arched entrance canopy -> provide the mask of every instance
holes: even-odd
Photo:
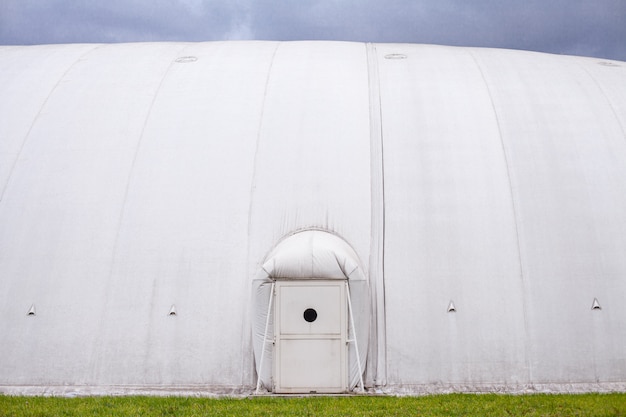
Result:
[[[272,390],[272,344],[266,342],[274,339],[274,333],[271,303],[273,284],[276,280],[347,280],[350,290],[352,311],[354,318],[354,328],[350,330],[349,339],[356,339],[357,343],[351,344],[348,352],[349,374],[349,389],[356,387],[364,371],[363,367],[366,361],[369,333],[370,312],[369,294],[366,276],[356,253],[343,239],[331,233],[317,230],[308,230],[291,235],[284,239],[270,252],[253,282],[252,309],[252,322],[254,353],[257,373],[260,382],[267,390]]]
[[[365,280],[364,271],[360,268],[358,257],[352,248],[342,238],[327,232],[310,230],[294,234],[284,239],[271,251],[262,267],[267,276],[272,279],[334,279]]]

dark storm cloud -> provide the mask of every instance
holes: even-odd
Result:
[[[469,46],[497,47],[593,56],[626,60],[626,0],[529,0],[523,1],[501,0],[296,0],[212,0],[110,0],[105,2],[69,0],[0,0],[0,44],[58,43],[69,42],[179,41],[238,39],[296,40],[301,39],[351,40],[356,41],[430,43]]]

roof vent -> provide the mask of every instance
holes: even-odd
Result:
[[[176,306],[173,304],[170,309],[168,315],[171,316],[176,316],[177,314]]]
[[[607,61],[599,61],[598,64],[601,65],[611,67],[620,67],[620,65],[616,63]]]
[[[447,308],[447,312],[456,312],[456,308],[454,303],[451,299]]]
[[[27,315],[30,316],[35,316],[36,314],[35,306],[33,303],[28,311]]]
[[[189,63],[196,62],[198,58],[194,56],[183,56],[178,58],[174,61],[177,63]]]
[[[601,307],[597,299],[598,298],[594,298],[591,309],[594,310],[601,310]]]
[[[383,57],[386,59],[406,59],[407,57],[407,55],[399,53],[391,53],[393,54],[388,54]]]

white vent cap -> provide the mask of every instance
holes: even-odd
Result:
[[[176,306],[173,303],[169,311],[168,315],[171,316],[176,316],[177,314]]]
[[[600,310],[602,309],[599,303],[597,298],[594,298],[591,309],[594,310]]]

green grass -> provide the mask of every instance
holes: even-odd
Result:
[[[421,397],[382,397],[378,396],[289,398],[218,399],[174,397],[89,397],[73,398],[0,396],[0,417],[43,416],[481,416],[626,416],[626,394],[539,395],[508,395],[486,394],[482,395],[452,394]]]

